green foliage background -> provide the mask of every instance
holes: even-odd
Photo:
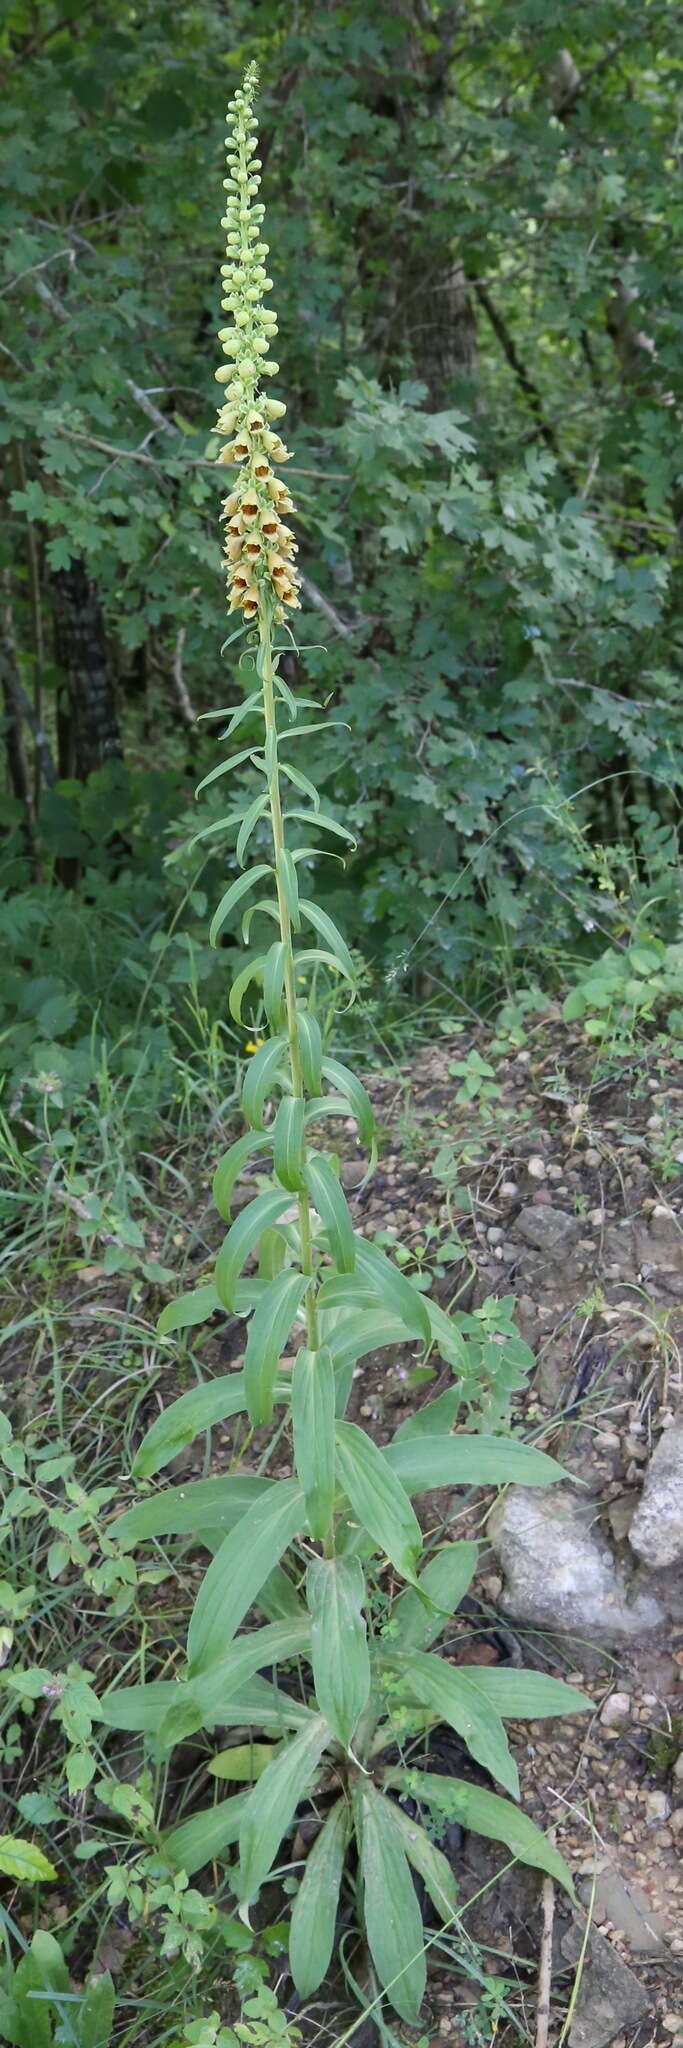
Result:
[[[222,238],[218,218],[225,103],[248,59],[258,58],[271,255],[306,601],[300,637],[288,680],[332,704],[339,720],[309,763],[330,807],[355,828],[359,850],[345,868],[330,861],[314,887],[391,990],[490,1001],[499,990],[633,933],[677,937],[681,470],[681,15],[672,0],[519,1],[399,0],[383,11],[362,0],[233,0],[162,7],[18,1],[2,28],[4,280],[0,294],[4,729],[9,761],[2,807],[5,1062],[13,1078],[55,1072],[63,1088],[88,1077],[108,1037],[125,1072],[138,1073],[141,994],[147,1003],[144,1060],[168,1076],[168,1051],[201,1008],[220,1007],[229,976],[203,943],[203,916],[219,872],[203,848],[164,868],[164,854],[211,817],[211,790],[196,811],[190,791],[210,752],[189,714],[238,701],[246,679],[224,637],[213,384]],[[62,591],[75,566],[98,613],[109,705],[83,738],[82,669]],[[46,730],[55,779],[49,775],[35,727]]]

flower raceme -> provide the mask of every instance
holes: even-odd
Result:
[[[265,208],[258,200],[260,181],[253,105],[257,82],[256,67],[250,67],[228,110],[226,209],[221,225],[227,230],[226,260],[221,269],[224,285],[223,310],[231,315],[232,323],[218,332],[224,354],[231,360],[216,371],[217,381],[226,387],[217,425],[219,435],[227,437],[219,461],[241,464],[239,480],[222,504],[230,611],[241,610],[247,621],[257,621],[263,599],[270,599],[278,619],[285,617],[285,607],[299,607],[299,581],[294,563],[297,545],[284,517],[294,509],[287,487],[271,466],[290,460],[289,452],[272,424],[284,416],[285,404],[261,393],[261,379],[277,374],[279,366],[269,353],[277,334],[277,317],[265,300],[273,285],[264,266],[269,247],[260,237]]]

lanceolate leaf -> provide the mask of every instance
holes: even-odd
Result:
[[[472,1434],[453,1436],[440,1434],[432,1436],[398,1436],[386,1447],[385,1456],[393,1471],[412,1495],[434,1488],[462,1485],[504,1485],[511,1482],[529,1486],[546,1486],[567,1477],[564,1469],[545,1453],[509,1439]]]
[[[573,1897],[573,1886],[570,1874],[560,1853],[528,1816],[495,1793],[465,1781],[415,1771],[392,1773],[392,1782],[408,1795],[424,1801],[447,1819],[457,1821],[466,1829],[506,1844],[515,1857],[553,1876]]]
[[[193,1690],[200,1706],[205,1725],[210,1726],[220,1722],[231,1699],[260,1672],[275,1671],[277,1664],[307,1652],[310,1644],[310,1620],[304,1609],[300,1617],[290,1617],[251,1631],[242,1632],[237,1639],[227,1643],[210,1667],[194,1679]]]
[[[272,1130],[273,1158],[274,1171],[284,1187],[294,1193],[303,1187],[304,1141],[304,1101],[297,1096],[283,1097],[278,1107]]]
[[[234,1222],[219,1252],[215,1269],[215,1283],[221,1304],[231,1312],[235,1307],[237,1284],[243,1265],[264,1231],[272,1228],[281,1218],[291,1201],[291,1197],[280,1190],[267,1190],[249,1203]]]
[[[264,1121],[263,1109],[282,1061],[287,1042],[284,1034],[280,1033],[266,1041],[250,1059],[242,1086],[242,1106],[245,1117],[253,1129],[262,1129]]]
[[[200,1287],[168,1304],[159,1317],[157,1327],[158,1334],[164,1336],[186,1328],[196,1327],[208,1320],[221,1304],[212,1281]]]
[[[422,1918],[409,1864],[387,1800],[368,1779],[363,1781],[357,1796],[360,1813],[359,1839],[363,1898],[363,1912],[370,1951],[380,1981],[397,2013],[411,2026],[417,2025],[426,1983],[426,1966]]]
[[[323,1539],[328,1531],[333,1507],[335,1478],[335,1378],[331,1354],[325,1346],[315,1352],[302,1346],[296,1355],[292,1378],[292,1420],[295,1467],[304,1492],[306,1517],[311,1535],[316,1539]]]
[[[209,938],[211,946],[215,946],[219,936],[232,909],[257,882],[261,881],[263,877],[271,875],[273,869],[266,863],[259,863],[256,867],[237,877],[222,897],[210,925]]]
[[[250,1130],[232,1144],[222,1157],[214,1173],[212,1188],[214,1202],[223,1221],[229,1222],[231,1213],[230,1202],[233,1189],[250,1157],[254,1154],[262,1153],[270,1148],[272,1141],[270,1132],[255,1132]]]
[[[517,1769],[509,1750],[504,1728],[498,1712],[478,1689],[469,1671],[449,1664],[437,1655],[414,1651],[406,1662],[398,1655],[395,1662],[409,1692],[420,1704],[430,1708],[462,1737],[474,1758],[516,1798],[520,1795]]]
[[[573,1714],[593,1709],[595,1703],[579,1690],[545,1673],[500,1667],[477,1666],[464,1668],[480,1692],[494,1707],[501,1716],[533,1720],[557,1714]]]
[[[459,1906],[458,1892],[452,1869],[446,1857],[429,1838],[423,1826],[403,1812],[392,1800],[389,1809],[406,1855],[423,1880],[426,1890],[442,1920],[449,1921],[455,1918]]]
[[[257,1500],[228,1535],[209,1566],[194,1606],[188,1633],[188,1655],[191,1678],[219,1661],[273,1566],[278,1562],[303,1521],[303,1492],[296,1480],[277,1482],[265,1501]]]
[[[422,1543],[421,1530],[404,1489],[386,1464],[384,1454],[364,1432],[354,1424],[338,1421],[336,1425],[336,1462],[338,1479],[361,1525],[392,1561],[401,1575],[413,1581]]]
[[[216,1858],[237,1841],[241,1824],[250,1794],[245,1790],[195,1814],[164,1837],[163,1843],[164,1853],[174,1869],[185,1870],[190,1876],[205,1864]]]
[[[283,1023],[285,1013],[284,992],[284,979],[287,954],[287,948],[279,939],[272,944],[265,957],[263,971],[263,1000],[271,1034],[279,1033]]]
[[[255,825],[268,807],[268,796],[267,791],[263,791],[251,804],[244,815],[236,843],[235,853],[238,865],[242,866],[244,856],[250,837]]]
[[[149,1478],[171,1460],[199,1434],[217,1422],[246,1409],[246,1399],[243,1372],[234,1372],[199,1385],[170,1404],[154,1422],[144,1437],[133,1462],[133,1473],[138,1478]],[[122,1525],[116,1524],[118,1534]]]
[[[291,853],[283,848],[277,855],[277,870],[278,878],[284,897],[292,928],[297,933],[300,929],[301,920],[296,867]]]
[[[261,955],[251,959],[235,977],[230,990],[228,1004],[230,1014],[238,1024],[242,1024],[242,1005],[245,996],[252,983],[262,984],[265,970],[266,956]]]
[[[360,1138],[364,1145],[372,1145],[375,1131],[375,1121],[371,1102],[363,1085],[348,1067],[335,1059],[325,1056],[322,1063],[323,1075],[348,1103],[358,1124]]]
[[[244,1377],[249,1417],[256,1427],[271,1422],[273,1411],[273,1393],[280,1356],[285,1347],[297,1311],[309,1282],[307,1276],[288,1268],[270,1281],[254,1312],[251,1322],[244,1359]]]
[[[334,922],[319,906],[307,899],[300,898],[300,912],[319,934],[343,973],[351,980],[356,980],[355,972],[352,958],[346,943]]]
[[[376,1299],[401,1319],[407,1332],[429,1343],[430,1339],[429,1317],[422,1295],[411,1283],[385,1256],[379,1247],[358,1236],[356,1243],[357,1265],[362,1275],[367,1276],[374,1290]]]
[[[364,1572],[360,1561],[354,1556],[311,1559],[307,1575],[308,1604],[311,1617],[311,1646],[314,1683],[317,1702],[330,1728],[345,1749],[351,1745],[357,1724],[369,1697],[371,1677],[366,1624],[363,1611],[366,1593]]]
[[[308,1998],[317,1989],[326,1974],[332,1954],[341,1883],[350,1831],[350,1814],[345,1798],[340,1798],[329,1814],[310,1852],[292,1913],[289,1943],[289,1961],[293,1980],[300,1998]]]
[[[327,1233],[331,1255],[338,1270],[345,1273],[353,1272],[355,1261],[355,1238],[351,1216],[341,1185],[328,1159],[322,1154],[309,1155],[304,1171],[304,1180]]]
[[[314,1780],[319,1761],[329,1741],[329,1730],[323,1716],[314,1716],[307,1727],[286,1746],[264,1773],[255,1789],[249,1794],[239,1833],[240,1863],[235,1886],[244,1903],[252,1899],[267,1875],[275,1859],[284,1834],[292,1820],[299,1802]]]
[[[453,1615],[469,1586],[477,1564],[479,1545],[475,1542],[462,1541],[444,1545],[428,1562],[418,1578],[420,1593],[411,1587],[407,1588],[391,1606],[392,1632],[388,1638],[389,1648],[393,1645],[397,1628],[402,1650],[425,1650],[443,1630],[445,1619]]]
[[[311,1012],[302,1006],[297,1009],[297,1020],[301,1062],[304,1084],[308,1095],[320,1096],[322,1083],[322,1042],[319,1024]]]
[[[101,1977],[87,1986],[78,2013],[78,2048],[107,2048],[110,2041],[115,2005],[115,1991],[111,1975],[107,1970]]]
[[[277,1482],[252,1473],[188,1482],[184,1485],[169,1487],[138,1503],[119,1518],[111,1527],[111,1532],[126,1548],[159,1536],[173,1534],[188,1535],[201,1542],[203,1530],[226,1533],[254,1501],[265,1497]]]

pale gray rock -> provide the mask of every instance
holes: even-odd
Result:
[[[666,1618],[658,1600],[647,1593],[632,1598],[607,1542],[595,1522],[594,1508],[569,1488],[555,1488],[548,1494],[513,1486],[489,1519],[488,1530],[506,1577],[501,1609],[516,1620],[571,1634],[602,1645],[618,1644],[641,1637],[658,1628]]]
[[[630,1526],[629,1541],[636,1553],[651,1569],[659,1570],[683,1561],[683,1426],[677,1424],[664,1432],[653,1454],[646,1476],[641,1498]]]
[[[510,1234],[514,1239],[520,1239],[542,1253],[550,1260],[561,1263],[575,1248],[580,1232],[580,1225],[577,1219],[561,1210],[548,1206],[529,1205],[521,1209],[515,1221]]]
[[[594,1928],[591,1933],[569,2036],[569,2048],[609,2048],[625,2026],[631,2031],[651,2012],[650,1999],[634,1974],[622,1960],[617,1951]],[[581,1955],[584,1919],[577,1913],[570,1928],[560,1941],[561,1954],[565,1963],[575,1966]]]

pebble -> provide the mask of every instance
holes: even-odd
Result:
[[[650,1821],[667,1819],[671,1809],[671,1803],[665,1791],[657,1789],[648,1793],[645,1800],[646,1817]]]
[[[683,1778],[683,1751],[680,1752],[673,1767],[673,1775],[676,1780],[680,1782]]]
[[[683,1807],[678,1807],[672,1811],[669,1817],[670,1828],[675,1833],[683,1832]]]
[[[516,1197],[519,1191],[517,1183],[513,1180],[506,1180],[501,1183],[500,1190],[501,1197],[512,1200]]]
[[[501,1227],[493,1226],[487,1230],[486,1234],[488,1242],[493,1246],[501,1244],[504,1239],[504,1232]]]
[[[683,2030],[683,2013],[677,2013],[673,2011],[669,2011],[663,2015],[661,2024],[667,2032],[674,2034],[680,2030]]]
[[[600,1714],[600,1723],[607,1728],[613,1727],[629,1718],[631,1708],[631,1696],[623,1692],[615,1692],[604,1701]]]
[[[602,1156],[599,1150],[594,1147],[589,1146],[584,1153],[584,1160],[585,1164],[592,1168],[596,1168],[600,1166],[602,1162]]]
[[[600,1227],[604,1224],[606,1213],[604,1207],[598,1206],[588,1211],[588,1219],[594,1227]]]
[[[546,1179],[547,1175],[547,1170],[545,1162],[541,1155],[537,1154],[530,1157],[527,1162],[527,1170],[530,1177],[535,1180],[542,1181]]]

